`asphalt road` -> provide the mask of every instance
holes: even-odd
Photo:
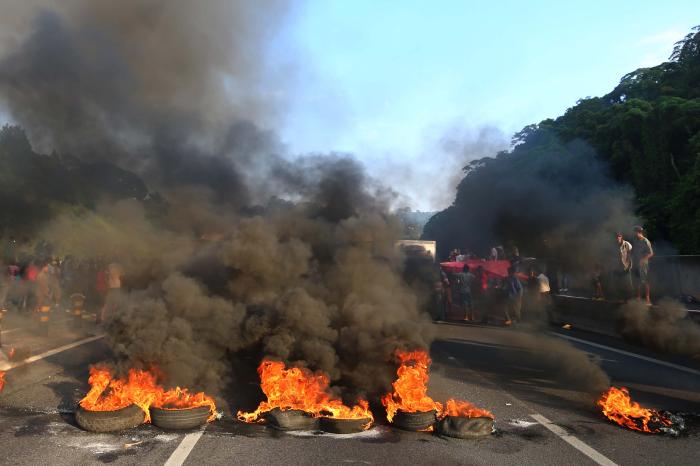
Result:
[[[382,423],[363,433],[344,436],[314,432],[282,433],[262,426],[241,424],[231,418],[231,406],[223,399],[224,418],[207,426],[203,432],[165,432],[148,424],[120,434],[92,434],[76,427],[72,410],[85,392],[89,364],[110,358],[98,329],[87,322],[82,330],[74,330],[59,318],[53,325],[50,339],[33,335],[27,322],[10,319],[4,323],[3,349],[25,347],[25,356],[34,355],[33,361],[8,370],[6,388],[0,395],[0,464],[16,465],[141,464],[315,464],[443,464],[508,464],[521,465],[606,464],[634,465],[647,464],[698,465],[700,425],[692,419],[690,431],[682,436],[647,435],[625,430],[604,420],[593,404],[594,397],[585,391],[587,371],[576,365],[589,360],[599,363],[615,385],[627,385],[638,402],[655,408],[700,413],[700,366],[696,362],[664,357],[620,342],[588,334],[560,331],[558,336],[549,329],[530,330],[446,324],[435,324],[437,338],[430,351],[434,361],[429,391],[435,399],[462,398],[495,413],[497,431],[491,436],[477,440],[444,439],[432,434],[404,432]],[[570,365],[567,356],[558,349],[570,343],[587,354]],[[0,352],[0,370],[22,361],[7,361]]]

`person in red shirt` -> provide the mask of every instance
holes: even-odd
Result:
[[[30,298],[34,299],[35,295],[36,281],[40,270],[32,259],[24,269],[22,289],[22,309],[27,310]]]

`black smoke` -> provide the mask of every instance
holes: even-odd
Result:
[[[402,263],[392,244],[402,229],[387,209],[391,193],[372,180],[350,156],[337,154],[308,156],[293,161],[270,128],[283,102],[269,98],[268,88],[280,80],[269,71],[265,51],[274,34],[290,13],[288,2],[199,2],[159,0],[27,2],[8,9],[0,24],[13,37],[2,42],[0,62],[0,99],[15,121],[26,129],[36,151],[56,152],[60,160],[75,159],[78,164],[105,163],[139,174],[148,188],[147,195],[98,200],[89,208],[52,211],[39,235],[53,243],[57,251],[79,260],[119,262],[124,270],[125,294],[108,324],[108,340],[122,367],[158,365],[174,384],[217,391],[230,382],[232,363],[241,352],[284,359],[288,362],[326,371],[336,381],[364,391],[386,390],[392,378],[391,353],[398,347],[427,347],[431,338],[427,318],[419,311],[415,295],[401,280]]]
[[[615,258],[615,231],[629,232],[639,221],[635,216],[631,190],[613,181],[606,166],[597,157],[594,150],[581,141],[563,142],[545,128],[531,128],[520,135],[522,139],[511,152],[501,152],[497,156],[474,161],[465,167],[465,175],[458,186],[455,200],[450,207],[434,216],[424,228],[423,238],[437,240],[442,255],[453,248],[469,249],[483,256],[495,245],[517,246],[522,254],[545,259],[555,258],[566,267],[591,270],[595,262],[612,262]]]

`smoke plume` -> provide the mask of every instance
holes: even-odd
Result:
[[[389,192],[367,176],[351,157],[339,155],[311,156],[292,161],[270,127],[282,103],[268,92],[277,82],[265,59],[266,47],[289,13],[288,2],[227,2],[69,0],[65,2],[18,2],[5,9],[1,20],[2,38],[0,65],[0,98],[16,122],[25,127],[35,150],[56,152],[61,163],[74,158],[81,163],[107,162],[137,173],[145,182],[149,194],[115,201],[95,198],[94,205],[56,209],[38,234],[78,265],[117,262],[123,267],[123,293],[108,323],[108,340],[122,367],[158,365],[173,384],[218,391],[230,380],[232,361],[241,350],[328,372],[334,381],[367,391],[387,389],[392,377],[391,353],[398,347],[427,347],[431,338],[427,317],[419,310],[414,293],[401,280],[402,263],[393,246],[401,228],[388,211]]]
[[[545,130],[533,130],[532,141],[521,144],[510,153],[502,152],[495,157],[477,160],[467,166],[452,206],[433,217],[424,229],[424,238],[437,240],[443,254],[455,247],[474,251],[480,255],[486,255],[491,247],[499,244],[518,246],[522,254],[543,259],[557,257],[566,267],[590,270],[596,262],[607,262],[615,259],[615,231],[627,232],[639,222],[634,213],[632,191],[611,179],[606,168],[596,156],[594,150],[581,141],[575,141],[565,144]]]
[[[668,298],[663,298],[655,308],[650,308],[640,301],[633,300],[624,305],[621,311],[622,319],[622,326],[621,333],[625,338],[661,352],[693,357],[700,357],[700,325],[687,318],[688,313],[683,304]]]
[[[53,151],[91,161],[106,160],[146,175],[151,185],[206,185],[229,202],[245,203],[244,169],[266,163],[260,159],[274,155],[278,143],[272,134],[257,128],[274,123],[274,116],[283,103],[272,97],[275,83],[263,57],[268,43],[289,13],[286,3],[273,0],[251,4],[218,0],[202,3],[162,0],[91,1],[75,0],[64,2],[33,1],[17,2],[4,9],[0,25],[9,39],[2,44],[0,64],[0,98],[16,122],[26,129],[35,148],[45,153]]]

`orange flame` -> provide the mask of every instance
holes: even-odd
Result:
[[[314,373],[307,369],[298,367],[286,368],[283,362],[263,360],[257,370],[261,380],[261,389],[268,399],[261,402],[256,410],[252,412],[238,411],[237,416],[239,420],[250,423],[263,421],[262,415],[276,408],[283,410],[301,410],[315,417],[328,417],[340,419],[367,419],[371,420],[363,427],[368,429],[373,421],[373,417],[366,400],[359,400],[357,405],[350,407],[346,406],[340,399],[329,394],[329,377],[321,372]]]
[[[0,393],[3,389],[5,384],[5,376],[6,372],[2,371],[0,371]]]
[[[492,419],[494,418],[493,414],[487,410],[478,408],[469,402],[461,400],[449,399],[446,403],[443,415],[445,416],[458,417],[488,417]]]
[[[177,387],[166,391],[158,382],[159,372],[154,367],[149,371],[130,369],[126,378],[113,378],[110,370],[105,367],[93,366],[90,370],[90,375],[88,382],[91,386],[90,390],[80,402],[80,406],[87,410],[96,411],[111,411],[121,409],[132,404],[139,406],[145,413],[145,422],[150,422],[150,415],[149,410],[151,406],[164,409],[183,409],[208,406],[210,410],[208,421],[214,420],[217,414],[214,400],[202,392],[192,394],[185,388]]]
[[[641,407],[638,403],[631,400],[628,389],[624,387],[619,388],[611,387],[601,396],[597,403],[602,409],[603,414],[609,419],[622,426],[635,430],[650,433],[657,433],[662,431],[657,427],[650,427],[648,423],[653,422],[665,426],[671,426],[672,422],[664,417],[661,413],[655,410]]]
[[[425,350],[419,350],[411,352],[396,349],[395,356],[401,365],[397,370],[398,379],[392,384],[394,392],[385,394],[382,398],[382,404],[386,407],[387,419],[391,423],[398,409],[405,412],[424,412],[435,410],[440,416],[443,408],[441,403],[435,401],[427,395],[427,385],[429,378],[428,369],[432,361]]]

